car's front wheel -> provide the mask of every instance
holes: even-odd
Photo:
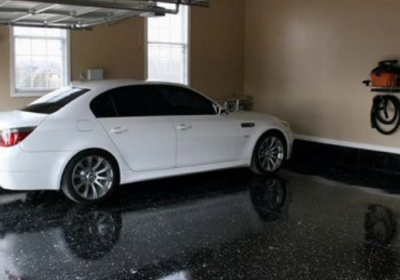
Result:
[[[253,154],[251,166],[252,171],[257,174],[264,175],[276,173],[282,166],[284,164],[286,157],[286,142],[284,137],[280,134],[276,132],[267,132],[261,136],[256,145]]]
[[[61,189],[66,196],[75,202],[86,205],[90,205],[98,203],[108,198],[119,182],[119,175],[116,162],[112,157],[105,152],[94,150],[92,151],[85,151],[78,154],[70,161],[65,170],[62,178]]]

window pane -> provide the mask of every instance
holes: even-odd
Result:
[[[45,56],[47,52],[47,40],[45,39],[32,39],[31,42],[31,54],[34,56]]]
[[[48,75],[48,88],[57,88],[61,87],[65,85],[65,59],[61,57],[47,57],[46,71]]]
[[[187,58],[186,47],[179,45],[157,44],[148,44],[148,76],[149,80],[160,81],[164,81],[180,83],[187,84]]]
[[[154,98],[153,90],[151,90],[151,86],[133,86],[131,87],[124,87],[112,90],[110,93],[116,107],[117,111],[119,117],[135,117],[154,116],[158,116],[163,115],[159,105]]]
[[[66,85],[68,79],[67,68],[67,45],[66,36],[67,34],[65,30],[21,27],[14,27],[14,56],[15,86],[16,92],[37,91],[49,91]]]
[[[14,27],[14,35],[18,35],[31,36],[31,28],[18,27]]]
[[[62,88],[46,95],[22,109],[21,110],[23,111],[36,113],[47,114],[51,114],[59,110],[79,97],[90,90],[89,89],[65,87],[67,88]]]
[[[48,29],[44,28],[40,28],[22,27],[14,27],[14,35],[18,36],[39,37],[65,37],[66,35],[66,30],[61,29],[49,28]]]
[[[45,31],[45,36],[48,37],[65,37],[66,35],[66,31],[62,29],[54,29],[56,28],[44,29],[42,28],[40,29]],[[38,30],[37,28],[34,30]]]
[[[213,103],[204,97],[188,89],[179,87],[167,86],[159,87],[160,93],[159,93],[166,107],[167,113],[169,115],[214,115],[217,113]]]
[[[163,17],[149,18],[148,23],[148,42],[161,42],[178,43],[187,44],[187,11],[188,11],[186,6],[181,6],[180,11],[178,15],[172,15],[168,14]],[[174,9],[176,5],[170,5],[169,9]]]
[[[48,82],[47,84],[48,76],[48,67],[45,56],[34,56],[31,61],[32,65],[32,88],[35,89],[44,89],[48,88]]]
[[[50,39],[46,41],[47,43],[46,47],[47,55],[50,56],[64,56],[65,52],[65,44],[63,41],[59,40],[50,40]]]
[[[32,53],[32,41],[31,39],[21,38],[17,38],[15,41],[15,53],[17,56],[22,55],[31,55]]]
[[[104,93],[106,94],[102,94],[94,99],[91,103],[90,106],[93,113],[97,118],[107,118],[116,117],[117,115],[111,98],[109,93]]]
[[[19,56],[15,58],[16,83],[16,87],[20,89],[28,89],[32,87],[31,80],[32,75],[31,66],[31,57],[29,56]]]
[[[166,15],[165,17],[151,18],[148,19],[148,80],[172,82],[187,84],[188,82],[188,49],[187,45],[188,37],[188,8],[181,5],[179,15]],[[174,10],[174,5],[164,5],[160,5]]]

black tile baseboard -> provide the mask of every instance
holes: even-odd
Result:
[[[392,188],[393,192],[400,193],[400,155],[396,154],[367,150],[301,140],[295,140],[292,157],[292,159],[288,162],[287,169],[297,172],[312,175],[316,175],[325,177],[348,183],[359,184],[376,188]]]
[[[397,173],[400,175],[400,155],[396,154],[352,148],[347,147],[301,140],[295,140],[292,158],[290,165],[306,164],[331,166],[332,164],[350,168],[371,171],[377,171]]]

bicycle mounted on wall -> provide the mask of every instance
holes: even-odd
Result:
[[[400,93],[400,67],[397,60],[380,61],[378,67],[372,70],[371,75],[371,80],[362,81],[367,87],[371,87],[371,92],[376,92],[381,94],[374,96],[373,103],[371,110],[371,127],[378,130],[381,134],[390,135],[397,131],[400,125],[400,100],[393,93]]]

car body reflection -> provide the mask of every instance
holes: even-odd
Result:
[[[250,189],[250,194],[252,203],[257,213],[266,221],[274,221],[278,220],[283,210],[287,200],[287,196],[285,184],[282,180],[276,177],[270,177],[266,178],[260,177],[255,179]]]
[[[285,185],[278,177],[267,178],[246,173],[231,179],[221,179],[217,176],[211,181],[206,179],[208,186],[202,185],[206,181],[191,182],[191,186],[184,192],[169,186],[169,199],[148,199],[153,192],[157,193],[159,189],[146,186],[146,192],[127,195],[123,193],[114,201],[107,205],[90,208],[72,205],[55,194],[48,193],[14,194],[4,195],[9,199],[0,205],[0,279],[10,279],[6,274],[23,276],[27,279],[178,279],[177,275],[185,275],[186,279],[191,279],[188,266],[198,254],[204,254],[229,242],[234,242],[245,236],[265,233],[271,221],[277,221],[287,206],[287,191]],[[184,184],[186,179],[175,179]]]
[[[120,238],[122,225],[122,218],[120,214],[114,211],[105,211],[97,209],[86,209],[83,207],[76,207],[69,212],[66,217],[62,226],[62,228],[64,235],[64,240],[67,246],[76,257],[85,260],[99,260],[112,250]]]
[[[372,279],[389,279],[396,275],[398,259],[389,247],[396,237],[397,231],[397,223],[392,211],[386,207],[376,204],[372,204],[368,206],[365,216],[365,240],[363,253],[364,259],[364,263]]]

